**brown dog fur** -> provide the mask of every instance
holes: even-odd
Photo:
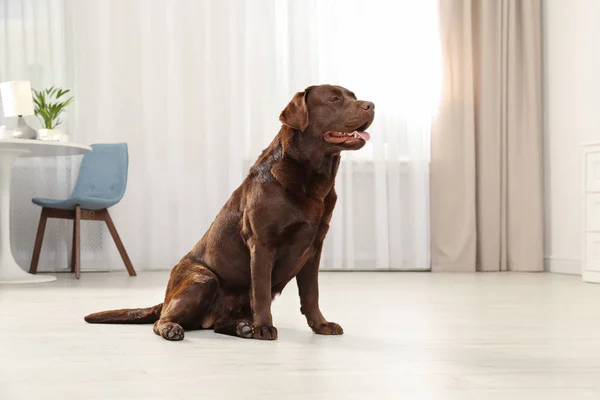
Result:
[[[172,270],[163,303],[150,308],[117,310],[94,313],[85,317],[88,323],[154,323],[154,332],[168,340],[182,340],[186,329],[212,329],[216,332],[240,337],[270,340],[277,339],[278,333],[272,322],[271,303],[291,279],[296,278],[303,313],[313,331],[318,334],[339,335],[344,333],[340,325],[326,320],[319,307],[318,271],[322,248],[337,197],[334,184],[342,150],[357,150],[364,146],[363,136],[339,135],[348,132],[363,132],[372,123],[374,116],[374,103],[357,100],[353,93],[339,86],[322,85],[310,87],[296,94],[280,115],[282,127],[270,145],[260,156],[239,188],[235,190],[203,237]]]

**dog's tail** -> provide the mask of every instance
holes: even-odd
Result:
[[[151,324],[159,320],[161,314],[163,303],[161,303],[152,307],[132,309],[125,309],[105,311],[95,313],[85,316],[84,320],[89,323],[104,324]]]

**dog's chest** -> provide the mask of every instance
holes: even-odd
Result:
[[[325,195],[330,191],[332,186],[329,181],[320,176],[310,182],[301,193],[289,194],[289,202],[290,208],[286,227],[282,233],[285,243],[281,243],[285,247],[291,247],[295,249],[305,249],[311,246],[320,228],[325,215]]]
[[[329,159],[325,166],[320,171],[312,171],[299,164],[283,160],[279,163],[273,165],[270,171],[273,177],[288,191],[301,199],[322,201],[333,188],[337,167],[339,163],[339,158],[334,159]]]
[[[314,253],[314,246],[315,242],[323,216],[324,208],[323,202],[319,200],[312,200],[304,203],[302,209],[279,234],[279,245],[277,246],[276,261],[273,272],[273,284],[285,283],[294,278],[303,266],[310,258]]]
[[[293,194],[287,193],[286,209],[287,208],[285,220],[286,221],[284,231],[292,233],[284,235],[289,240],[289,244],[293,244],[300,240],[304,244],[306,240],[301,240],[306,237],[310,237],[317,232],[323,218],[325,208],[323,199],[305,194]],[[286,232],[280,232],[283,234]]]

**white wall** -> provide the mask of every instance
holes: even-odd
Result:
[[[547,268],[555,272],[581,273],[581,180],[580,143],[591,141],[600,141],[600,0],[543,0],[544,82],[545,195],[546,205],[545,217],[546,223],[546,250]]]

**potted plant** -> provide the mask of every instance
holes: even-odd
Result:
[[[73,101],[73,97],[65,97],[71,91],[68,89],[64,90],[60,88],[51,87],[41,91],[33,90],[34,111],[43,128],[39,130],[39,135],[41,139],[56,139],[61,136],[61,132],[56,127],[61,124],[60,116],[68,105]]]

